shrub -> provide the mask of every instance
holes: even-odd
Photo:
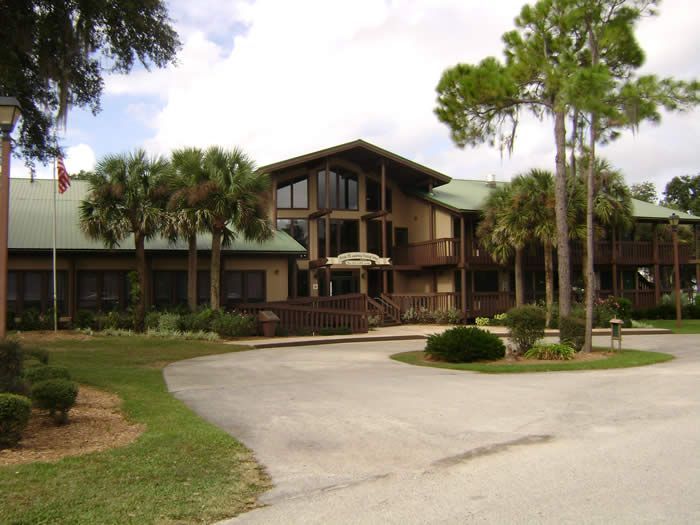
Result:
[[[435,319],[433,313],[425,307],[420,307],[416,308],[410,307],[412,308],[407,309],[402,316],[402,320],[407,323],[418,323],[422,324],[435,322]]]
[[[569,344],[557,343],[550,343],[550,344],[539,342],[524,354],[524,357],[530,359],[553,360],[570,360],[574,358],[575,350]]]
[[[487,317],[477,317],[475,320],[476,325],[479,326],[488,326],[490,323],[490,319]]]
[[[636,320],[632,320],[631,323],[631,327],[634,328],[654,328],[652,324]]]
[[[438,324],[459,324],[462,319],[462,313],[459,309],[453,308],[445,310],[437,310],[432,313],[432,317],[434,322]]]
[[[0,343],[0,392],[8,392],[21,393],[25,390],[22,381],[24,357],[21,345],[16,340],[5,340]]]
[[[66,367],[44,365],[46,366],[39,366],[33,367],[27,370],[24,375],[27,381],[33,384],[51,379],[62,379],[71,380],[70,373]]]
[[[89,329],[95,327],[95,316],[93,312],[88,310],[78,310],[76,314],[75,323],[76,327],[83,329]]]
[[[323,336],[336,335],[348,335],[352,334],[352,330],[348,327],[336,327],[332,328],[323,328],[319,329],[318,334]]]
[[[29,331],[39,330],[43,328],[42,320],[41,315],[39,310],[34,308],[30,308],[24,310],[20,315],[20,321],[19,319],[18,330]]]
[[[162,313],[159,318],[157,327],[158,331],[173,332],[179,330],[180,315],[173,313]]]
[[[512,342],[515,346],[516,353],[520,354],[525,352],[534,346],[536,342],[544,337],[544,333],[546,320],[546,315],[543,308],[533,305],[526,305],[514,308],[507,313],[506,324],[509,330],[509,336]]]
[[[63,424],[67,422],[68,418],[68,413],[75,404],[78,392],[77,384],[71,381],[64,379],[50,379],[34,384],[31,391],[31,395],[37,407],[49,411],[50,416],[55,420],[57,424]]]
[[[124,312],[112,311],[105,314],[101,317],[102,324],[99,328],[100,330],[109,329],[133,329],[133,319],[131,315]]]
[[[212,324],[214,320],[219,314],[218,312],[207,307],[193,313],[187,313],[180,316],[179,324],[178,328],[183,331],[212,331]]]
[[[29,399],[23,396],[4,393],[0,395],[0,449],[15,446],[20,440],[23,432],[27,425],[31,412],[31,403]]]
[[[47,365],[49,361],[49,355],[48,351],[42,348],[38,348],[24,348],[23,352],[25,360],[32,359],[36,360],[39,364]]]
[[[562,316],[559,321],[559,335],[561,343],[570,345],[572,347],[578,352],[582,349],[585,341],[585,319],[579,316],[571,315],[571,316]]]
[[[479,328],[462,326],[451,328],[440,334],[429,335],[425,349],[425,353],[433,359],[451,362],[470,362],[501,359],[505,354],[505,345],[497,336]]]
[[[146,313],[145,320],[145,326],[146,330],[153,330],[158,328],[160,320],[161,313],[157,311],[153,310]]]
[[[628,326],[632,316],[632,304],[627,298],[610,296],[605,299],[599,299],[595,302],[594,307],[593,325],[596,327],[606,328],[610,326],[610,319],[617,318],[623,320]]]
[[[383,322],[382,316],[380,315],[368,315],[368,327],[371,328],[375,328],[381,326]],[[276,332],[277,334],[277,330],[276,328]]]
[[[211,325],[211,330],[223,337],[242,337],[254,335],[257,329],[257,324],[254,316],[234,313],[219,312],[213,319]]]
[[[496,326],[505,326],[505,324],[507,320],[507,313],[503,313],[499,314],[495,314],[492,319],[490,323],[491,325]]]

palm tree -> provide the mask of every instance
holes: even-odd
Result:
[[[207,192],[208,184],[208,179],[204,164],[204,152],[199,148],[188,147],[175,150],[172,154],[173,173],[169,185],[172,191],[168,204],[168,220],[165,225],[165,234],[173,243],[179,238],[187,239],[188,245],[187,296],[189,310],[195,310],[197,306],[197,235],[206,229],[204,213],[199,204],[201,195]]]
[[[169,160],[159,157],[149,158],[144,150],[140,149],[130,154],[108,155],[98,163],[93,173],[86,175],[90,190],[87,198],[80,203],[80,227],[92,239],[102,240],[106,246],[111,248],[117,246],[129,236],[133,235],[136,254],[136,268],[140,293],[134,313],[134,329],[141,332],[144,327],[146,296],[146,274],[145,241],[161,232],[165,204],[168,195],[166,186],[162,183],[171,170]]]
[[[520,196],[516,193],[511,185],[505,185],[498,188],[490,194],[485,204],[482,219],[477,230],[477,235],[482,245],[499,264],[506,264],[514,255],[515,261],[515,292],[516,306],[524,305],[523,264],[522,258],[524,247],[530,236],[525,219],[520,211],[521,205]]]
[[[546,321],[548,327],[550,322],[554,298],[554,280],[553,257],[554,247],[557,241],[557,232],[555,210],[555,184],[554,175],[547,170],[532,169],[525,174],[516,176],[511,182],[512,190],[518,196],[519,212],[528,225],[526,229],[530,231],[531,238],[540,242],[544,249]]]
[[[265,203],[270,187],[269,175],[256,172],[254,163],[241,149],[226,150],[215,146],[207,149],[203,162],[205,176],[198,188],[198,197],[192,200],[192,205],[201,209],[202,219],[212,238],[210,280],[210,300],[212,309],[220,309],[220,285],[221,247],[229,245],[240,233],[246,240],[262,241],[270,238],[273,233],[265,208]]]

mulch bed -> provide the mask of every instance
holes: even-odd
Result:
[[[144,425],[132,423],[126,420],[120,410],[121,401],[118,396],[94,388],[81,385],[76,404],[70,412],[68,425],[56,426],[51,418],[42,411],[34,410],[24,434],[24,438],[16,448],[0,450],[0,466],[13,465],[38,461],[51,462],[67,457],[96,452],[127,445],[135,441],[145,429]]]

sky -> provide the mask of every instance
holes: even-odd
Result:
[[[68,172],[91,169],[101,156],[143,147],[152,154],[166,154],[180,146],[240,146],[262,165],[361,138],[458,179],[485,179],[491,173],[501,181],[534,167],[554,170],[554,143],[551,121],[525,118],[519,128],[514,153],[510,156],[486,145],[461,149],[451,143],[448,128],[434,117],[435,89],[443,70],[458,63],[476,63],[488,56],[502,57],[501,35],[510,29],[525,0],[351,0],[245,0],[169,0],[169,11],[183,44],[175,65],[159,70],[134,69],[129,75],[107,75],[100,114],[73,109],[62,137]],[[684,114],[665,115],[660,125],[644,125],[634,134],[628,132],[612,145],[599,148],[599,153],[623,171],[629,184],[652,180],[660,192],[673,176],[700,173],[700,109]],[[696,0],[663,0],[659,16],[642,21],[637,34],[648,59],[640,72],[687,79],[700,77],[700,6]],[[13,164],[13,176],[29,176],[20,159]],[[37,177],[51,177],[50,167],[38,167]]]

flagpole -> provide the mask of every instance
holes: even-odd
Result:
[[[58,328],[57,292],[57,280],[56,257],[57,220],[57,186],[58,182],[57,171],[57,161],[55,156],[54,158],[53,183],[53,248],[52,253],[53,285],[53,316],[54,332],[57,332]]]

